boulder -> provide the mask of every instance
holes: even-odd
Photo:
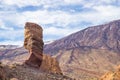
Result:
[[[48,55],[44,54],[43,56],[43,60],[41,65],[40,68],[41,70],[46,71],[52,73],[62,74],[62,72],[59,66],[59,64],[57,60],[55,59],[57,58],[54,58]]]

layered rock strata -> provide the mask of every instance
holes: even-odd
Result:
[[[32,66],[39,67],[40,67],[42,61],[43,53],[43,47],[44,43],[43,42],[43,38],[42,40],[43,36],[42,37],[43,33],[42,35],[43,30],[42,27],[34,23],[27,22],[25,25],[25,36],[24,45],[25,49],[29,50],[30,56],[28,60],[27,59],[26,63]]]
[[[62,74],[62,72],[59,66],[59,64],[56,59],[51,57],[51,56],[43,54],[43,44],[44,46],[43,37],[43,32],[42,34],[43,30],[42,27],[34,23],[27,22],[25,25],[25,36],[24,45],[25,49],[27,49],[29,51],[30,55],[29,59],[25,62],[26,64],[31,66],[34,67],[39,68],[41,70],[46,71],[52,73]]]

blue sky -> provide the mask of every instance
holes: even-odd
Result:
[[[34,22],[42,26],[44,30],[44,41],[49,41],[58,39],[63,37],[80,30],[90,26],[96,25],[103,24],[110,21],[120,19],[120,0],[0,0],[0,45],[3,44],[12,44],[21,45],[23,44],[24,36],[24,24],[27,22]]]

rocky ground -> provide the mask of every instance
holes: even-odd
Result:
[[[106,73],[102,76],[100,80],[120,80],[120,65],[117,67],[116,68],[114,71],[110,71]]]
[[[34,68],[30,67],[26,65],[16,65],[18,64],[11,65],[9,66],[0,64],[0,80],[76,80],[71,78],[70,78],[66,76],[55,74],[51,73],[47,73]]]

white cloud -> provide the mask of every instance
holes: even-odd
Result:
[[[102,21],[107,22],[118,19],[120,19],[120,13],[119,15],[120,11],[120,7],[112,6],[96,6],[92,8],[95,9],[97,11],[96,16],[97,18],[98,16],[97,20],[98,18],[99,22],[104,22]],[[95,18],[94,17],[94,19],[95,19]]]
[[[1,33],[0,34],[0,38],[2,38],[8,40],[15,40],[20,37],[23,36],[23,30],[3,30],[5,31],[0,31]]]
[[[21,0],[1,0],[1,3],[4,5],[15,6],[19,7],[32,6],[36,6],[41,5],[40,1],[41,2],[40,0],[23,0],[25,1]]]
[[[57,23],[57,25],[61,25],[59,26],[64,27],[71,23],[77,22],[78,21],[80,17],[79,18],[79,14],[72,14],[62,11],[52,11],[50,12],[46,10],[40,11],[42,10],[37,10],[39,11],[29,11],[21,13],[11,12],[13,13],[3,13],[5,14],[1,16],[1,18],[12,23],[13,24],[19,27],[23,27],[25,23],[26,22],[30,21],[28,22],[34,22],[40,24],[52,24]],[[5,16],[9,15],[8,16],[8,17]],[[14,16],[14,20],[13,18]],[[15,13],[17,14],[14,14]]]
[[[65,3],[70,4],[79,4],[84,2],[84,0],[64,0]]]
[[[52,1],[48,0],[1,0],[0,3],[1,1],[2,5],[11,6],[15,6],[21,8],[21,7],[32,6],[43,6],[44,8],[53,7],[61,5],[65,5],[63,3],[63,1],[59,0],[50,0]]]
[[[50,35],[63,36],[64,35],[65,36],[71,34],[69,33],[73,33],[79,30],[77,29],[71,28],[73,29],[69,28],[60,28],[52,27],[48,27],[50,28],[45,28],[44,31],[44,35]]]
[[[62,26],[60,27],[65,27],[71,23],[75,23],[84,21],[92,23],[94,23],[98,24],[104,22],[108,20],[109,21],[115,19],[119,19],[120,17],[120,7],[110,6],[95,6],[92,8],[94,11],[81,12],[73,14],[66,12],[58,10],[56,11],[39,10],[35,11],[28,11],[20,13],[15,11],[10,13],[8,13],[4,12],[3,16],[1,13],[1,19],[3,19],[10,22],[19,27],[23,27],[25,23],[25,22],[29,21],[34,22],[40,24],[51,24],[58,23],[56,24]],[[14,20],[13,18],[14,16]]]
[[[114,5],[119,5],[120,7],[120,0],[64,0],[65,3],[64,4],[77,5],[81,5],[85,8],[91,8],[95,6],[103,6],[112,5],[116,6]]]
[[[85,6],[88,5],[88,4],[93,6],[94,5],[104,5],[105,4],[110,5],[114,3],[115,3],[119,4],[120,0],[61,0],[63,1],[59,0],[23,0],[25,1],[21,0],[0,0],[1,4],[1,5],[12,6],[16,6],[20,8],[22,7],[31,6],[43,6],[45,8],[53,7],[57,7],[63,5],[76,5],[77,4]]]
[[[0,29],[7,30],[13,30],[13,28],[7,27],[6,27],[4,23],[0,18]]]
[[[44,37],[44,42],[49,41],[51,41],[62,38],[64,35],[64,37],[70,35],[72,33],[74,33],[80,30],[75,28],[70,29],[72,28],[61,28],[53,27],[50,27],[43,29]]]
[[[13,41],[9,40],[10,41],[6,40],[8,41],[2,41],[1,40],[0,45],[11,45],[9,44],[14,45],[24,46],[23,45],[23,41],[15,41],[17,40]]]

